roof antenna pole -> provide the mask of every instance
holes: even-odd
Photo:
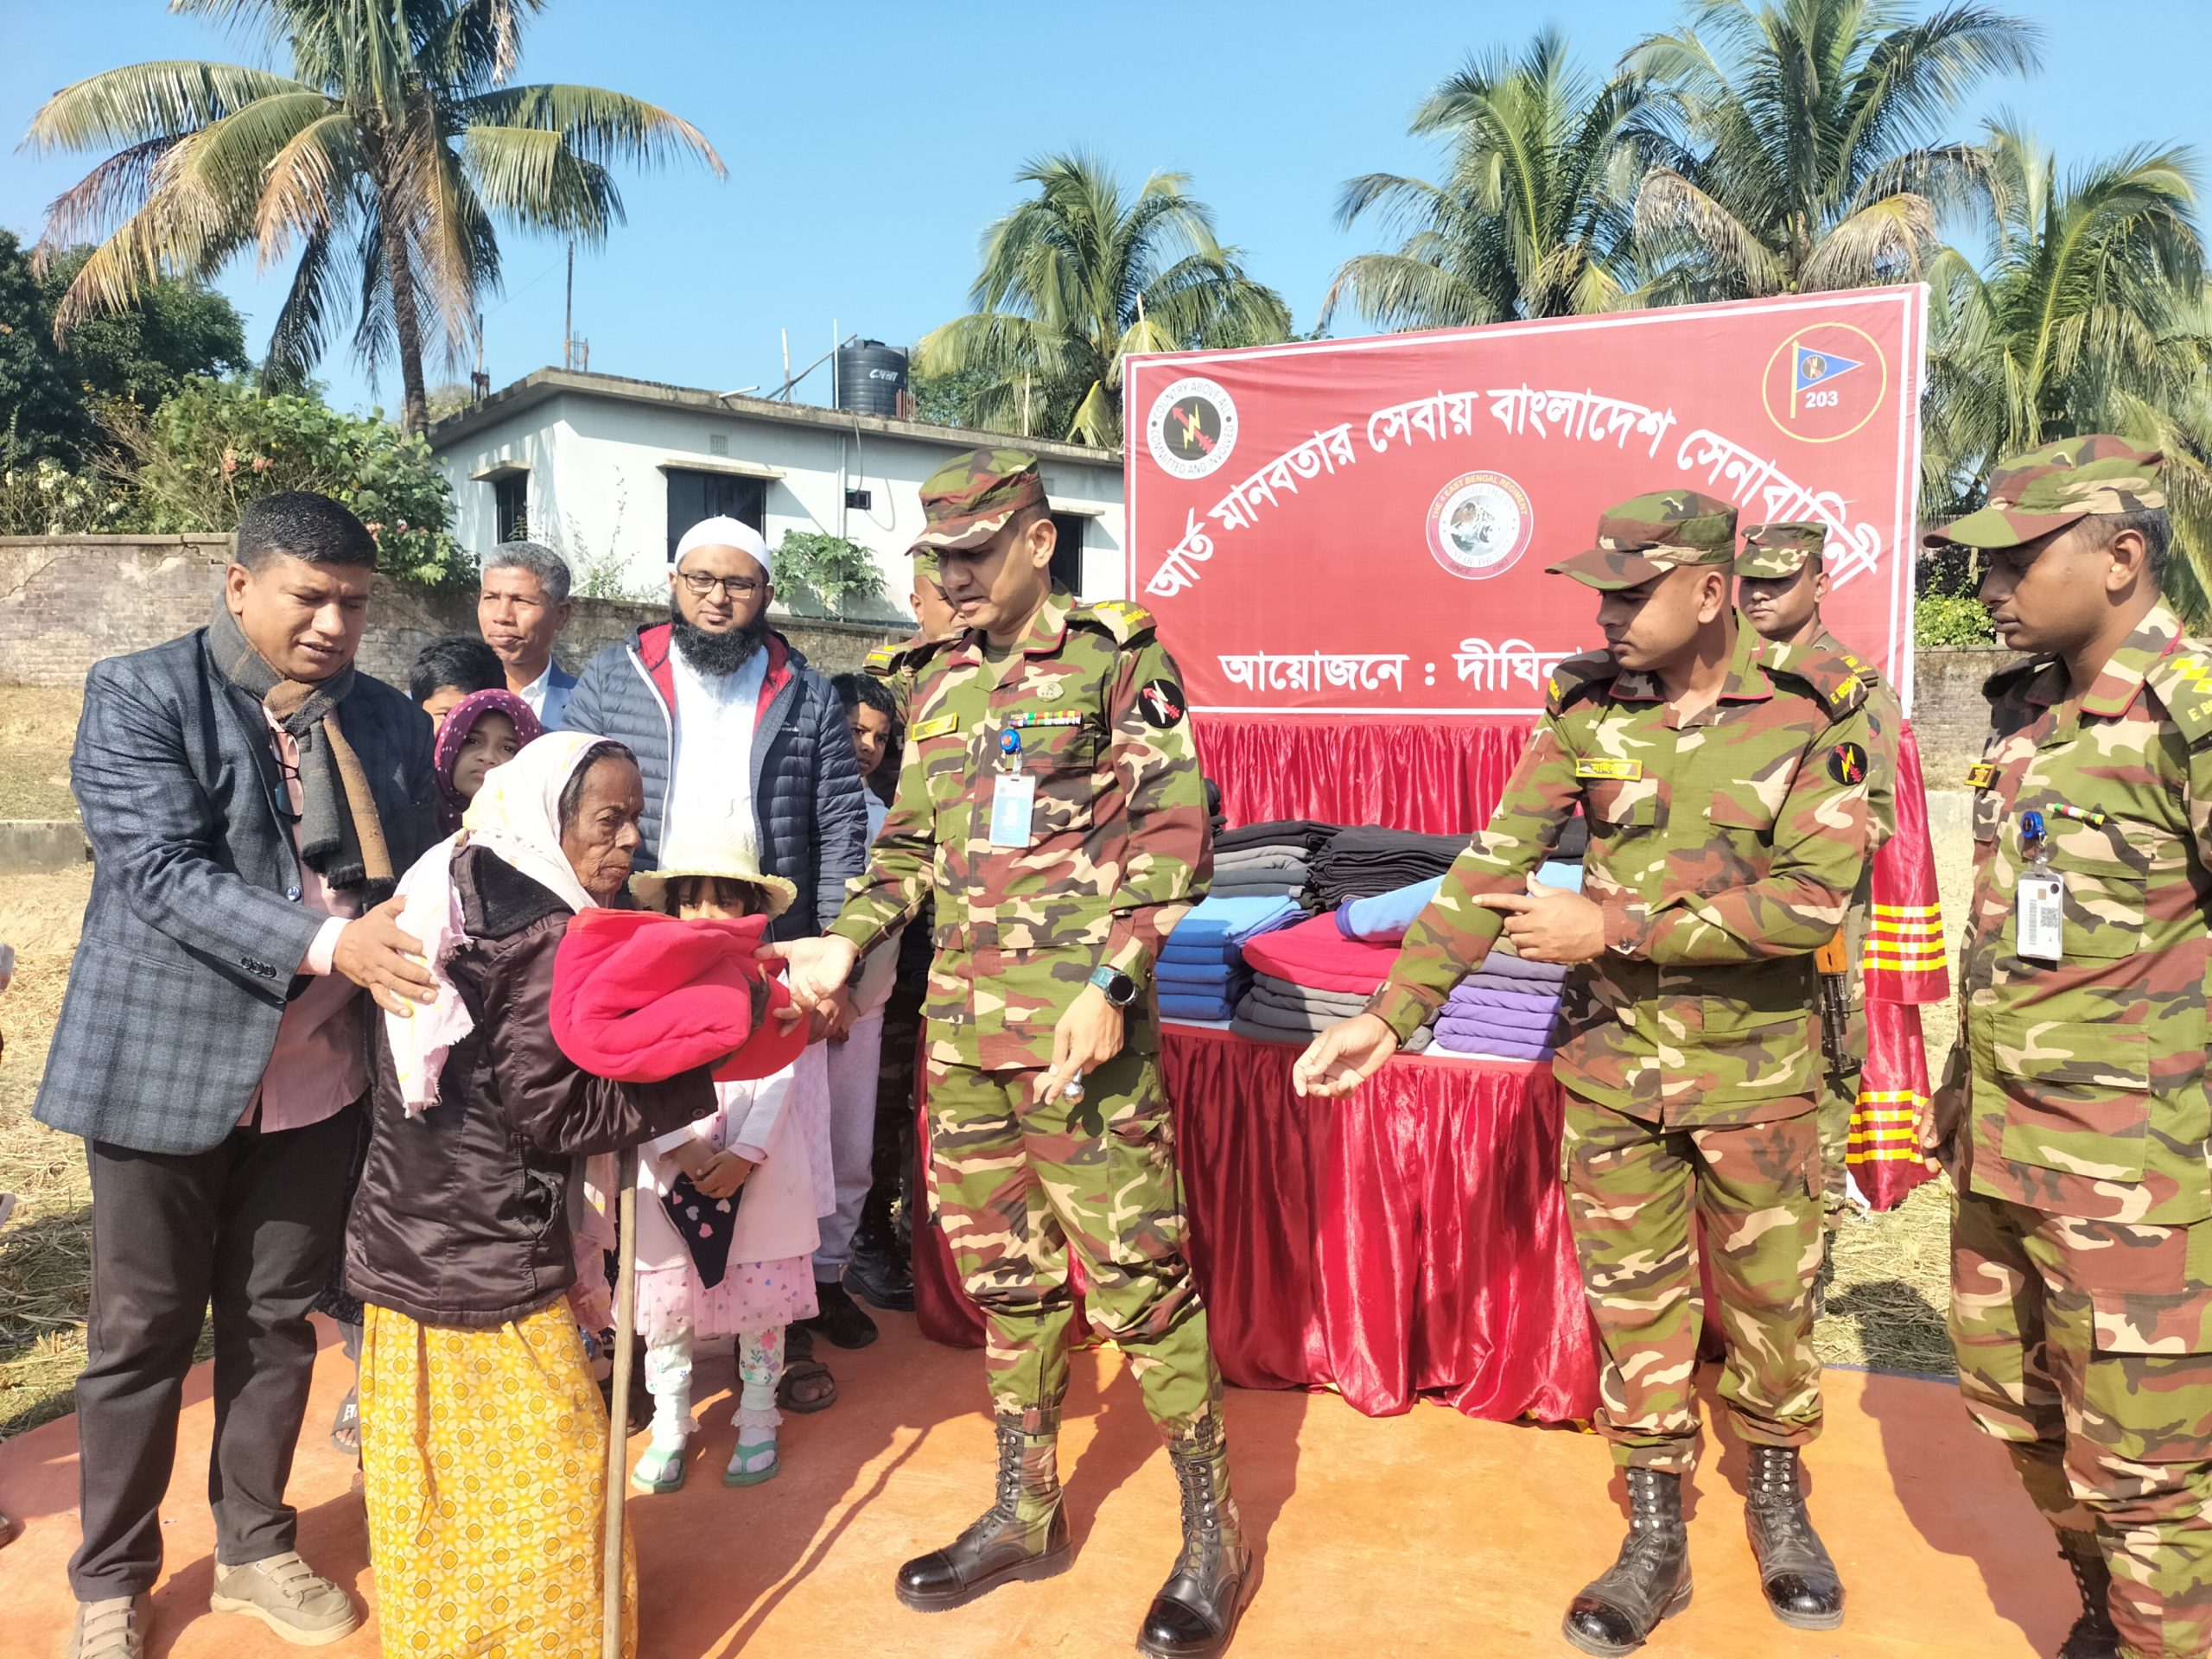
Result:
[[[564,307],[563,370],[574,369],[573,324],[574,240],[572,237],[568,242],[567,258],[566,298]]]

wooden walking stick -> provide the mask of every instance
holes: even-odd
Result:
[[[618,1219],[618,1268],[614,1306],[614,1345],[613,1353],[605,1489],[603,1627],[602,1659],[623,1659],[623,1548],[627,1484],[626,1426],[634,1325],[636,1193],[639,1155],[634,1146],[620,1153],[614,1198]]]

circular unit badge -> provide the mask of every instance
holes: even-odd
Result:
[[[1147,447],[1155,464],[1172,476],[1187,480],[1203,478],[1224,465],[1235,448],[1238,429],[1236,405],[1225,389],[1204,377],[1188,377],[1172,383],[1155,397],[1147,421]]]
[[[1499,473],[1484,470],[1462,474],[1444,486],[1433,500],[1427,517],[1427,542],[1437,563],[1452,575],[1472,580],[1493,576],[1511,567],[1528,549],[1533,540],[1534,512],[1527,494],[1515,480]]]

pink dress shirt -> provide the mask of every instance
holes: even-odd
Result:
[[[360,912],[358,899],[330,890],[317,871],[300,861],[301,902],[306,909],[327,915],[297,971],[315,980],[285,1007],[268,1066],[239,1122],[269,1133],[303,1128],[324,1121],[364,1094],[367,1085],[363,1023],[370,1003],[359,986],[331,970],[338,935]],[[295,818],[289,830],[297,855],[296,816],[304,805],[296,741],[264,710]]]

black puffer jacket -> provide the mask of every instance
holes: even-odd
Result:
[[[389,1046],[378,1020],[372,1141],[347,1228],[345,1283],[354,1296],[427,1325],[493,1327],[543,1307],[564,1294],[575,1276],[566,1201],[576,1158],[632,1146],[711,1114],[714,1085],[703,1067],[654,1084],[619,1084],[581,1071],[558,1050],[549,1027],[556,951],[571,912],[550,891],[486,850],[463,848],[453,870],[467,938],[451,955],[448,970],[477,1024],[444,1061],[438,1103],[411,1120],[404,1115]]]

